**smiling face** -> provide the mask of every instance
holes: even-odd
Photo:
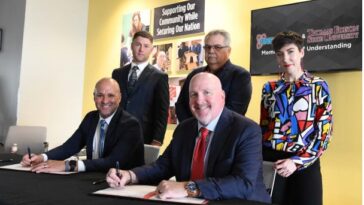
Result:
[[[189,102],[190,108],[192,113],[201,124],[207,125],[218,116],[224,107],[225,101],[225,94],[221,87],[220,81],[217,77],[212,74],[203,72],[205,73],[200,73],[194,76],[191,80],[189,90]]]
[[[133,62],[137,63],[141,63],[146,62],[149,58],[150,54],[152,53],[153,47],[152,42],[147,38],[141,37],[143,36],[137,36],[133,41],[131,45],[133,56]]]
[[[276,52],[276,59],[278,64],[284,71],[288,76],[288,77],[299,78],[303,71],[301,62],[303,57],[304,57],[304,49],[299,49],[296,44],[292,43],[288,44],[286,44]]]
[[[118,107],[121,100],[121,96],[120,89],[118,84],[115,80],[108,78],[104,78],[99,81],[96,85],[94,93],[94,99],[95,105],[101,116],[101,117],[106,118],[110,116],[115,112]]]

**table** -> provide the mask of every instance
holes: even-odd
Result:
[[[105,173],[91,172],[93,173],[81,173],[69,175],[38,174],[30,172],[26,172],[7,170],[0,170],[0,204],[7,204],[11,205],[16,204],[38,205],[45,204],[59,204],[63,205],[72,204],[88,205],[107,204],[145,205],[168,204],[163,202],[151,201],[137,199],[90,195],[92,192],[109,187],[106,183],[95,185],[91,182],[101,179],[105,177]],[[224,201],[210,201],[209,204],[214,205],[264,205],[264,203],[255,202],[240,200],[228,200]],[[20,162],[21,156],[10,154],[0,154],[0,159],[8,159],[13,158],[15,162]],[[0,163],[0,166],[6,165],[12,163]]]

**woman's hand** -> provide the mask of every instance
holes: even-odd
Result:
[[[275,169],[276,169],[278,174],[283,177],[288,177],[292,174],[297,170],[296,164],[290,159],[283,159],[275,162]]]

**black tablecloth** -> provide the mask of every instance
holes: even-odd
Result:
[[[105,183],[94,185],[91,183],[94,181],[99,180],[105,177],[105,173],[99,173],[95,172],[91,173],[81,173],[69,175],[38,174],[29,172],[25,172],[0,169],[0,204],[27,204],[25,205],[56,204],[64,205],[71,204],[85,204],[89,205],[96,204],[125,204],[129,205],[168,204],[163,202],[151,201],[137,199],[102,196],[96,196],[91,194],[92,192],[109,187]],[[209,204],[229,205],[233,205],[237,204],[242,205],[264,205],[262,203],[238,200],[230,200],[226,201],[210,201]],[[19,162],[20,156],[8,154],[0,154],[0,159],[15,159],[12,163]],[[11,163],[0,162],[0,166],[6,165]]]

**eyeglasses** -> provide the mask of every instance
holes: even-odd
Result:
[[[210,50],[213,49],[217,51],[219,51],[223,49],[224,48],[230,47],[228,46],[214,45],[205,45],[202,47],[206,50]]]

